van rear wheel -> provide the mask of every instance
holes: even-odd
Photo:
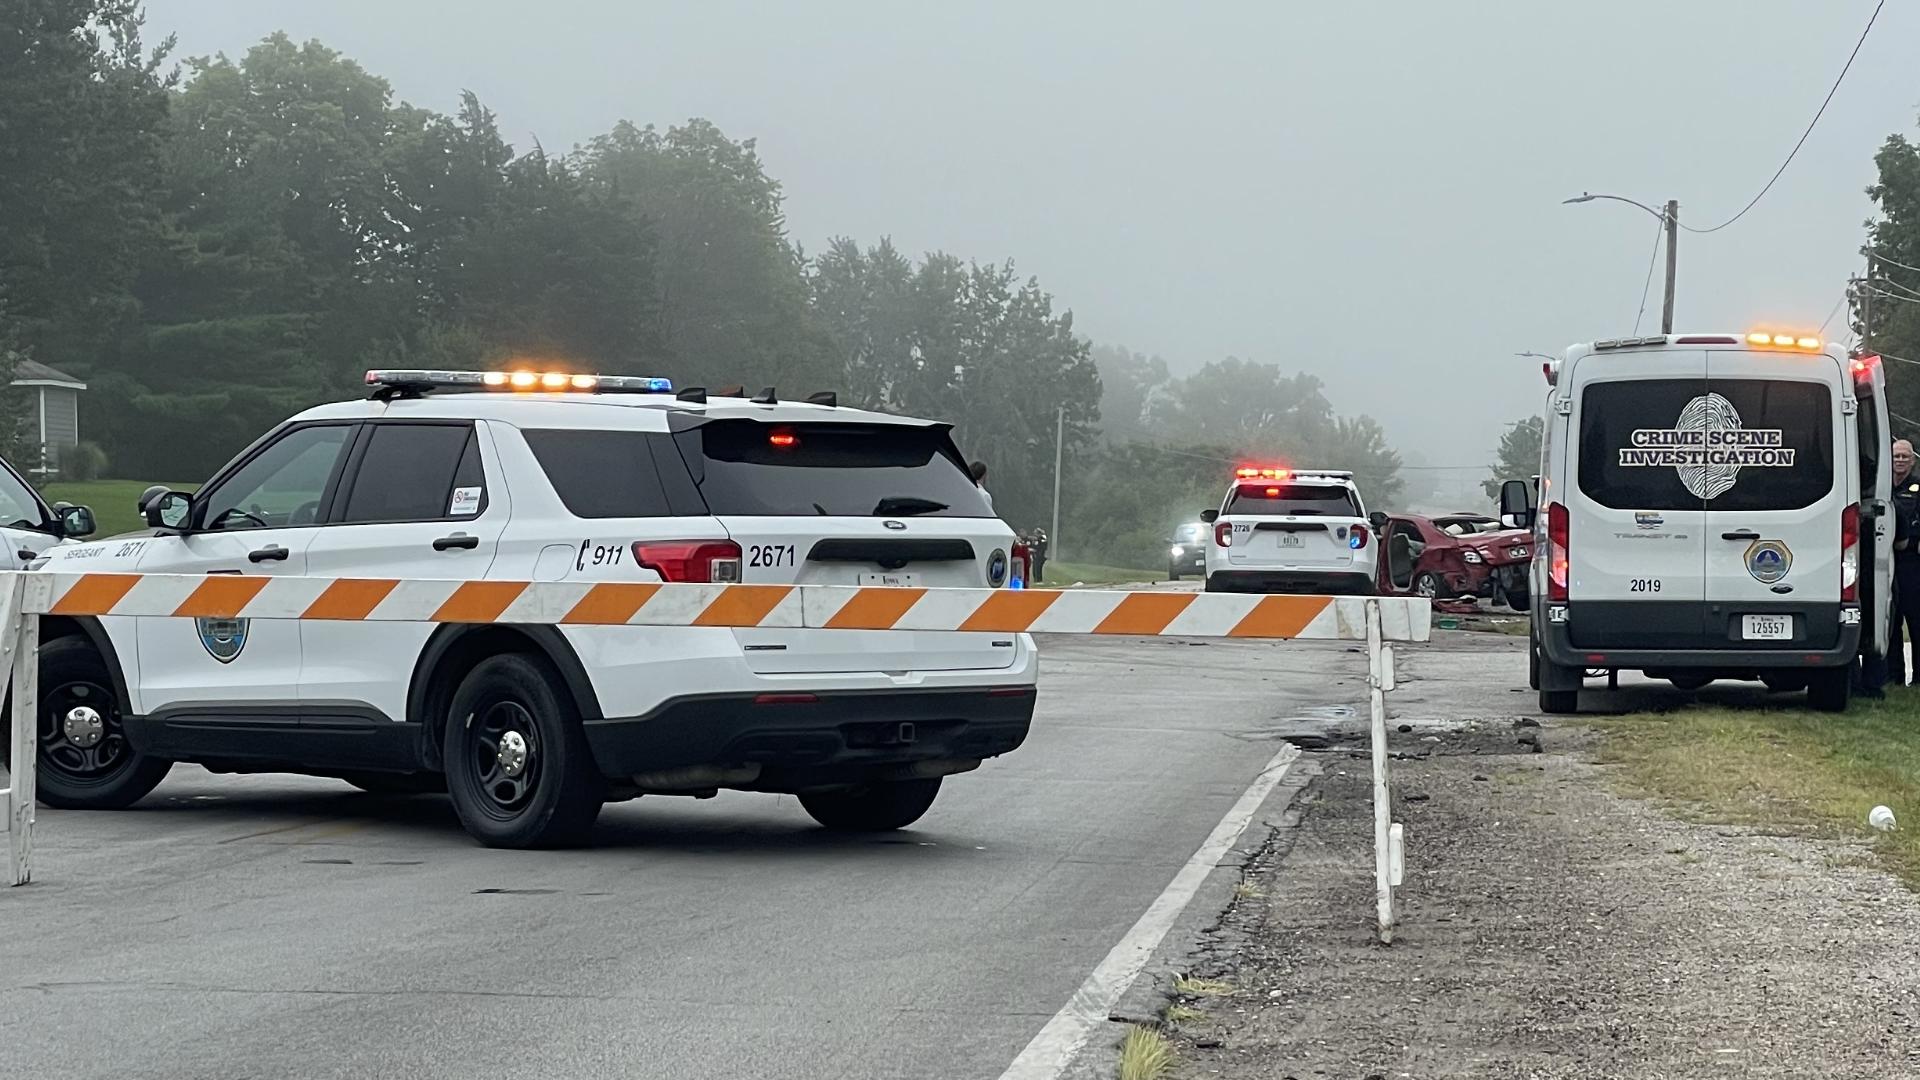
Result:
[[[1816,710],[1826,712],[1844,712],[1849,703],[1852,689],[1851,666],[1832,667],[1809,673],[1807,688],[1809,706]]]

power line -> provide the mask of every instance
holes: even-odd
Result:
[[[1702,234],[1715,232],[1725,228],[1736,222],[1755,206],[1767,193],[1789,166],[1818,123],[1853,64],[1886,0],[1879,0],[1874,10],[1841,71],[1830,88],[1819,109],[1783,162],[1766,184],[1746,206],[1727,221],[1707,229],[1698,229],[1682,224],[1680,228]]]
[[[1868,279],[1868,283],[1875,286],[1884,286],[1894,288],[1920,299],[1920,291],[1901,284],[1888,277]]]
[[[1817,335],[1824,335],[1827,327],[1843,305],[1847,302],[1848,296],[1843,292],[1820,326]]]
[[[1897,261],[1877,252],[1872,252],[1871,257],[1877,261],[1916,273],[1920,273],[1920,267],[1911,266]]]
[[[1665,232],[1665,223],[1663,219],[1656,228],[1655,241],[1643,287],[1643,291],[1635,321],[1633,334],[1637,336],[1645,311],[1651,281]]]
[[[1873,288],[1867,288],[1862,291],[1870,295],[1884,299],[1913,304],[1920,304],[1920,296],[1912,296],[1889,292]]]

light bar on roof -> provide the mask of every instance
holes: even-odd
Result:
[[[670,379],[654,377],[603,375],[586,373],[519,371],[456,371],[417,369],[374,369],[366,372],[365,381],[368,386],[400,390],[462,389],[519,392],[580,393],[671,393],[673,389]]]

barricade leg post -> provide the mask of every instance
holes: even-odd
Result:
[[[10,778],[5,800],[8,831],[8,884],[13,887],[29,883],[31,876],[31,848],[36,800],[38,669],[37,659],[39,628],[39,616],[23,614],[24,575],[15,573],[4,587],[4,611],[0,613],[0,655],[10,664],[12,697],[9,770]]]
[[[1379,599],[1369,599],[1366,604],[1366,631],[1369,672],[1369,686],[1377,907],[1380,941],[1391,945],[1394,928],[1393,871],[1391,853],[1392,830],[1385,703],[1384,694],[1388,684],[1387,662],[1384,650]]]

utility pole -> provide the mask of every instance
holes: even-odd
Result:
[[[1059,516],[1060,504],[1060,491],[1064,422],[1064,405],[1057,407],[1056,420],[1056,450],[1053,479],[1053,494],[1052,523],[1048,538],[1047,553],[1049,560],[1058,559],[1060,520]]]
[[[1666,249],[1666,274],[1662,326],[1662,334],[1673,334],[1676,276],[1677,269],[1678,207],[1677,200],[1668,200],[1665,209]]]

